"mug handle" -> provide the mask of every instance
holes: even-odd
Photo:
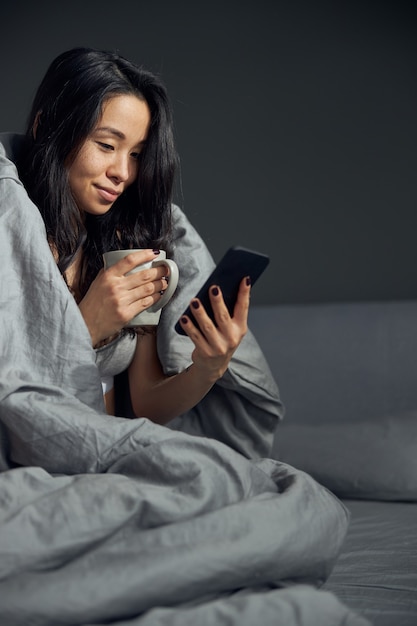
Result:
[[[179,272],[177,264],[173,260],[169,259],[158,259],[152,262],[152,266],[155,267],[163,265],[168,266],[169,270],[169,277],[167,289],[164,292],[160,299],[151,307],[153,311],[157,311],[167,304],[173,295],[177,287],[179,279]]]

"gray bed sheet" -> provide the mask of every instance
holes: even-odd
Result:
[[[369,619],[374,626],[417,626],[417,503],[356,500],[343,500],[351,513],[351,521],[347,537],[340,557],[330,577],[325,585],[325,589],[334,592],[343,602]]]

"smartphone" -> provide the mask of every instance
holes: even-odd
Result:
[[[243,277],[250,276],[252,286],[263,272],[269,263],[269,256],[265,254],[239,246],[230,247],[198,292],[195,297],[199,299],[210,317],[215,324],[214,314],[211,305],[209,295],[209,288],[214,285],[218,285],[222,292],[224,301],[231,315],[233,314],[234,307],[237,297],[239,286]],[[191,309],[189,305],[182,315],[187,315],[198,326]],[[179,334],[186,335],[178,320],[174,328]]]

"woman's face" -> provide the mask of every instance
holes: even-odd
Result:
[[[136,180],[139,168],[139,156],[146,142],[151,118],[147,103],[133,95],[117,95],[105,102],[102,115],[93,131],[86,139],[69,169],[69,184],[76,203],[81,212],[97,215],[105,214],[124,190]]]

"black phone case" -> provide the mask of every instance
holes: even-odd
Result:
[[[252,286],[266,268],[269,262],[269,257],[265,254],[242,247],[236,246],[229,249],[222,258],[196,295],[203,305],[211,318],[215,323],[214,316],[209,297],[209,288],[213,285],[218,285],[222,292],[225,303],[230,313],[232,315],[241,281],[245,276],[250,276]],[[188,315],[197,326],[193,313],[189,305],[182,315]],[[186,334],[178,321],[175,326],[175,330],[180,334],[185,335]]]

